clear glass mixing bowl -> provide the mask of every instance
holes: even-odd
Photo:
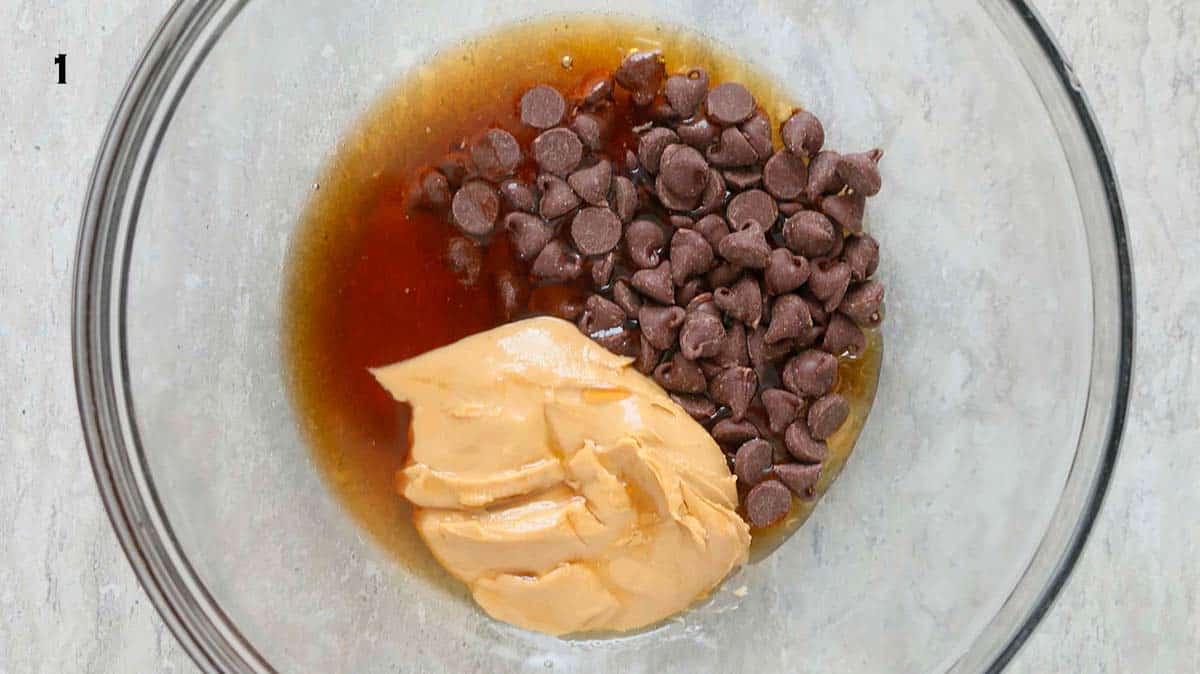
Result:
[[[100,151],[80,234],[74,306],[74,354],[81,415],[99,489],[133,567],[165,621],[202,669],[227,671],[684,672],[713,671],[980,671],[1003,667],[1037,623],[1065,580],[1088,534],[1115,462],[1127,402],[1133,334],[1130,267],[1118,190],[1098,130],[1068,65],[1025,2],[763,0],[715,4],[686,0],[543,0],[427,2],[227,1],[182,2],[169,13],[131,79]],[[281,354],[281,279],[289,238],[323,164],[374,98],[438,47],[525,17],[606,11],[668,21],[713,37],[780,81],[827,121],[833,147],[885,146],[887,189],[872,202],[869,225],[885,251],[879,275],[889,286],[885,360],[874,411],[844,473],[806,525],[771,556],[740,571],[703,605],[650,631],[606,640],[557,640],[489,620],[454,583],[435,582],[394,560],[354,523],[322,482],[287,400]]]

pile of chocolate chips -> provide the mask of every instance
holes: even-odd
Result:
[[[880,192],[879,149],[846,155],[823,149],[824,129],[814,114],[798,109],[780,126],[781,149],[773,146],[771,121],[744,85],[728,81],[711,88],[703,68],[667,76],[660,52],[631,53],[612,74],[592,75],[568,96],[549,86],[533,86],[520,98],[520,120],[539,133],[525,149],[507,129],[489,128],[470,139],[467,152],[421,174],[417,188],[421,204],[447,209],[450,220],[473,241],[485,246],[500,227],[507,233],[513,254],[526,264],[532,284],[586,284],[589,293],[582,305],[565,303],[553,310],[611,351],[635,358],[635,366],[663,386],[681,407],[703,424],[725,451],[737,479],[747,520],[757,528],[779,523],[791,509],[791,493],[811,499],[827,453],[826,440],[847,420],[849,403],[835,391],[839,358],[860,356],[867,342],[862,328],[879,323],[883,286],[871,279],[879,260],[878,243],[862,229],[865,199]],[[609,156],[618,100],[637,111],[636,139],[621,157]],[[470,269],[472,246],[461,240],[451,245],[449,264]],[[520,287],[502,278],[501,302],[519,304]],[[537,179],[521,181],[519,168],[532,156]],[[505,314],[518,318],[522,308],[513,306]]]

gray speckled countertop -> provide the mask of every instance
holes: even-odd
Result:
[[[16,0],[0,5],[0,24],[11,38],[0,44],[0,128],[5,148],[0,158],[0,392],[0,575],[0,672],[111,672],[194,671],[137,584],[110,528],[94,487],[78,425],[69,356],[71,268],[82,195],[103,129],[132,65],[167,7],[163,1],[127,0],[99,3],[46,3]],[[1200,494],[1195,487],[1200,470],[1200,281],[1193,268],[1200,259],[1200,3],[1184,0],[1094,2],[1043,0],[1037,3],[1064,48],[1093,103],[1111,148],[1126,201],[1135,266],[1139,327],[1132,409],[1120,463],[1107,502],[1081,561],[1055,606],[1017,657],[1012,672],[1200,672],[1200,546]],[[58,51],[71,55],[69,86],[54,85],[51,60]]]

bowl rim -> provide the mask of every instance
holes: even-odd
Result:
[[[113,529],[139,581],[159,615],[191,659],[202,671],[276,671],[238,630],[199,579],[175,537],[154,487],[138,435],[128,381],[128,360],[125,342],[125,295],[133,224],[125,238],[123,255],[114,232],[124,219],[134,224],[153,158],[185,89],[219,37],[250,0],[177,0],[159,25],[130,75],[104,134],[86,194],[77,243],[72,300],[72,355],[77,401],[83,433],[98,490]],[[1032,605],[1003,639],[1004,645],[974,658],[986,672],[1000,671],[1009,663],[1051,607],[1081,555],[1103,503],[1118,457],[1128,409],[1134,361],[1135,318],[1132,269],[1123,203],[1110,155],[1090,104],[1070,64],[1044,22],[1027,0],[994,0],[1013,13],[1045,56],[1066,96],[1095,163],[1112,228],[1119,322],[1115,380],[1103,450],[1068,541],[1053,561],[1053,572]],[[120,264],[119,300],[111,307],[113,263]],[[965,654],[947,665],[949,670],[963,669]],[[984,630],[966,650],[973,651]]]

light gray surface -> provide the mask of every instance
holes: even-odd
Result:
[[[127,0],[91,10],[47,9],[31,4],[0,7],[0,26],[11,27],[16,39],[1,47],[0,113],[8,147],[0,159],[2,226],[0,230],[0,389],[9,394],[0,403],[0,466],[0,555],[0,671],[152,671],[192,668],[146,601],[117,546],[95,492],[77,428],[69,362],[69,274],[80,201],[100,133],[128,71],[164,9],[161,3]],[[1194,489],[1200,431],[1198,280],[1188,271],[1200,253],[1197,186],[1200,181],[1196,72],[1200,69],[1200,9],[1193,3],[1120,3],[1121,9],[1100,9],[1088,3],[1047,2],[1042,5],[1093,100],[1114,153],[1127,201],[1138,282],[1140,329],[1134,409],[1114,487],[1091,544],[1060,601],[1017,660],[1016,671],[1194,671],[1200,668],[1196,546],[1200,527],[1188,516],[1199,504]],[[54,86],[51,59],[60,50],[70,54],[70,84]]]

